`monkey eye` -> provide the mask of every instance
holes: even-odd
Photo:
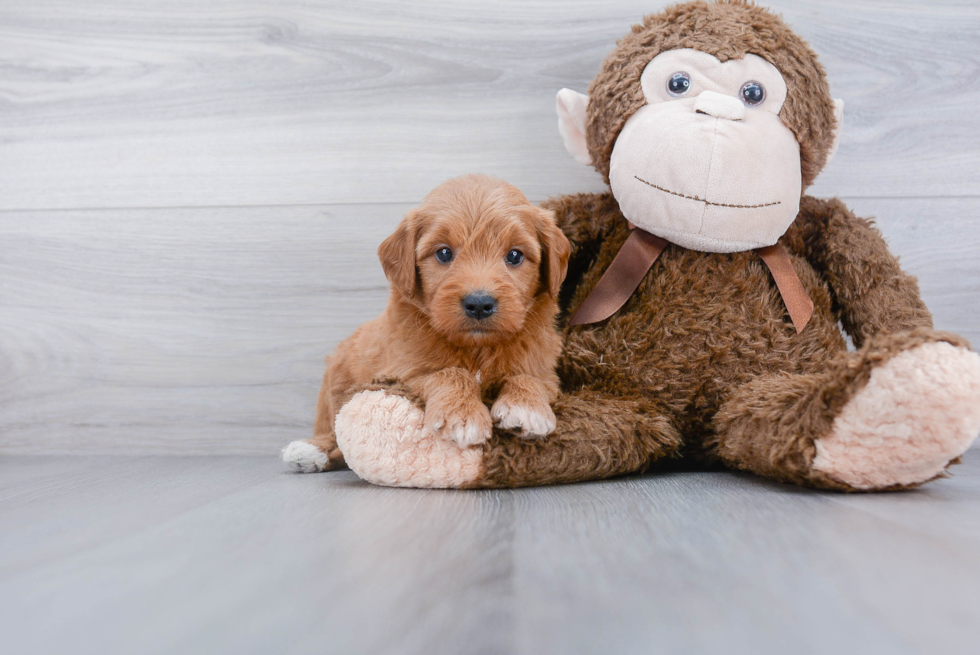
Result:
[[[454,254],[452,250],[448,247],[441,247],[435,252],[435,256],[438,261],[442,263],[448,263],[452,261]]]
[[[683,95],[690,89],[691,83],[691,77],[685,72],[674,72],[668,80],[667,87],[668,93],[672,96],[678,97]]]
[[[511,249],[507,254],[505,259],[508,264],[515,267],[521,264],[524,260],[524,253],[517,249]]]
[[[759,83],[755,81],[748,81],[741,87],[739,95],[743,103],[748,106],[756,106],[762,103],[765,99],[766,95],[765,88]]]

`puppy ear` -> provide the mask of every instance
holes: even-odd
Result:
[[[408,212],[393,234],[383,241],[378,250],[378,255],[384,270],[385,275],[392,288],[407,298],[411,298],[417,293],[417,275],[415,250],[418,236],[418,213],[415,209]]]
[[[570,242],[558,226],[554,212],[549,210],[535,207],[539,215],[538,228],[538,237],[542,247],[541,271],[540,275],[542,291],[548,293],[552,298],[557,300],[563,282],[566,276],[570,250]]]

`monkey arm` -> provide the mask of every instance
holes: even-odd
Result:
[[[563,310],[566,309],[583,275],[591,266],[598,254],[600,247],[611,228],[624,221],[617,202],[610,192],[599,194],[572,194],[546,200],[541,206],[555,212],[558,226],[569,240],[571,248],[566,278],[560,296],[559,303]]]
[[[549,199],[541,203],[542,207],[555,212],[558,225],[570,242],[572,260],[584,253],[596,251],[604,234],[616,219],[623,220],[616,201],[610,192],[598,194],[572,194]]]
[[[559,397],[554,406],[557,423],[556,432],[545,439],[526,439],[500,432],[480,447],[459,447],[449,439],[423,429],[425,411],[395,385],[386,393],[377,388],[353,395],[337,416],[337,440],[351,468],[363,479],[386,486],[457,488],[486,488],[519,487],[593,480],[640,471],[659,461],[675,456],[681,447],[682,437],[661,409],[656,398],[646,397],[622,398],[620,393],[608,394],[582,389]]]
[[[823,200],[803,195],[798,218],[784,238],[787,246],[797,254],[803,256],[828,282],[834,297],[835,309],[845,330],[858,348],[870,337],[879,333],[905,331],[920,327],[932,327],[932,317],[921,298],[916,279],[902,270],[872,221],[855,216],[840,199]]]

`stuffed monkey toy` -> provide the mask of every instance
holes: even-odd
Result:
[[[842,103],[831,98],[824,71],[808,45],[768,10],[738,1],[682,4],[648,17],[618,42],[585,96],[566,89],[558,93],[559,129],[567,149],[580,163],[592,165],[611,187],[606,193],[563,196],[547,202],[573,246],[562,297],[564,350],[558,369],[563,393],[554,406],[558,428],[547,438],[529,439],[498,430],[486,444],[463,449],[441,436],[424,433],[419,402],[394,382],[357,390],[336,418],[336,436],[349,466],[364,479],[383,485],[474,488],[566,483],[644,471],[682,460],[687,466],[728,467],[795,484],[845,492],[911,488],[943,475],[980,432],[980,359],[960,336],[936,331],[914,278],[903,272],[871,221],[854,216],[839,199],[821,200],[803,194],[836,151],[842,120]],[[839,326],[849,335],[857,351],[849,351]]]

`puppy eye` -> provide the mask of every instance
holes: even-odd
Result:
[[[435,252],[435,256],[438,261],[442,263],[447,263],[451,262],[454,256],[453,252],[450,248],[446,247],[442,247]]]
[[[740,88],[740,97],[745,105],[752,106],[756,106],[762,103],[765,99],[766,95],[764,87],[760,83],[753,81],[748,81]]]
[[[667,88],[669,94],[676,97],[682,96],[690,89],[691,83],[691,77],[685,72],[676,72],[668,79]]]
[[[524,259],[524,255],[521,251],[516,249],[512,249],[507,253],[506,260],[507,263],[512,266],[517,266],[522,263]]]

